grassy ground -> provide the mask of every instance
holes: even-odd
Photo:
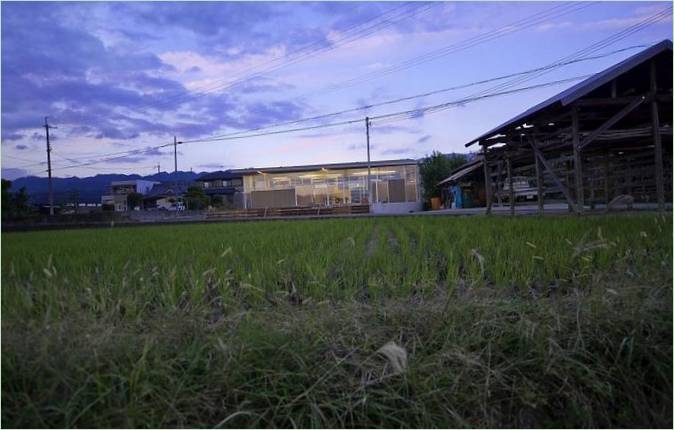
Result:
[[[640,216],[515,218],[391,218],[240,223],[2,234],[2,425],[8,427],[262,427],[672,427],[672,217]]]

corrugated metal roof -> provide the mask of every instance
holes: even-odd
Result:
[[[452,181],[456,180],[477,169],[481,167],[483,163],[483,157],[476,157],[476,159],[464,164],[458,168],[454,170],[450,176],[441,181],[437,184],[438,186],[446,183]]]
[[[558,103],[562,106],[566,106],[619,76],[625,73],[662,52],[667,51],[672,51],[672,40],[664,40],[600,72],[544,101],[536,105],[522,113],[467,143],[466,147],[470,146],[480,140],[487,138],[512,125],[522,122],[527,118],[536,113],[553,105]]]

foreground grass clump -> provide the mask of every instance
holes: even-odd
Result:
[[[406,218],[247,223],[9,234],[2,234],[2,425],[10,427],[250,427],[567,427],[672,427],[672,219],[645,215],[632,217],[489,219]],[[397,373],[391,360],[377,350],[391,341],[407,351],[406,365]]]

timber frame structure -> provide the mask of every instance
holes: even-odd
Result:
[[[515,197],[513,193],[513,174],[535,178],[539,213],[543,212],[546,195],[561,195],[568,204],[569,209],[581,214],[599,204],[608,208],[611,200],[621,195],[630,195],[627,199],[639,203],[657,203],[658,211],[664,211],[667,203],[672,201],[672,41],[664,40],[550,98],[466,144],[466,148],[478,144],[482,147],[486,205],[486,212],[490,214],[495,195],[502,197],[506,188],[498,185],[508,180],[510,212],[515,213]]]

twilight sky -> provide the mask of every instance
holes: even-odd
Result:
[[[154,173],[159,162],[163,171],[173,171],[173,148],[145,150],[174,140],[196,140],[349,109],[545,66],[617,33],[667,7],[669,2],[524,3],[486,2],[389,3],[252,2],[248,3],[42,3],[2,2],[2,177],[12,179],[30,174],[45,176],[44,116],[48,115],[52,124],[53,167],[55,176],[90,176],[99,173]],[[464,143],[540,101],[574,84],[568,83],[475,102],[394,122],[374,121],[371,132],[372,159],[418,158],[435,150],[465,152]],[[192,143],[179,146],[179,170],[208,171],[234,167],[255,167],[366,160],[364,123],[227,141]],[[525,86],[594,73],[639,51],[635,46],[672,38],[671,13],[668,18],[635,32],[593,53],[610,55],[559,68],[517,86]],[[494,82],[275,129],[295,128],[407,110],[459,99],[488,89],[501,82]],[[73,167],[77,163],[95,162],[104,155],[135,150],[139,152],[97,164]]]

